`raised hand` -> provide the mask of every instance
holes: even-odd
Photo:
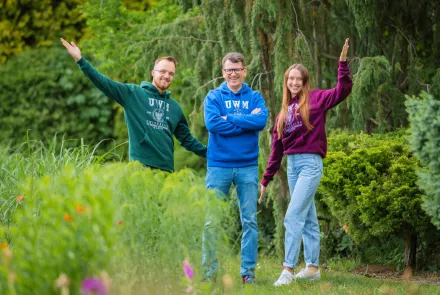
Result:
[[[349,47],[348,43],[349,39],[348,37],[345,41],[345,43],[342,50],[340,57],[340,61],[346,61],[347,57],[347,52]]]
[[[74,42],[68,43],[67,41],[62,38],[60,38],[61,42],[68,52],[74,59],[77,63],[81,58],[81,52],[79,48]]]

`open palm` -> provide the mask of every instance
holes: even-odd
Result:
[[[68,43],[70,42],[68,42],[62,38],[61,37],[61,42],[68,52],[74,59],[76,62],[80,60],[81,58],[81,52],[79,48],[74,42]]]
[[[347,52],[349,47],[348,43],[349,39],[348,37],[345,41],[345,43],[342,50],[340,57],[340,61],[346,61],[347,57]]]

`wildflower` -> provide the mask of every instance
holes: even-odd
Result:
[[[349,226],[345,225],[343,225],[343,229],[345,233],[348,233],[349,229]]]
[[[8,247],[8,243],[6,242],[1,242],[0,245],[0,251]]]
[[[56,290],[60,289],[62,295],[69,295],[69,289],[70,281],[66,274],[62,273],[57,279],[54,283],[55,288]]]
[[[184,267],[184,271],[185,275],[190,281],[191,283],[194,275],[194,271],[191,267],[188,260],[185,259],[183,262]]]
[[[186,293],[191,293],[193,291],[193,287],[192,286],[188,286],[187,290],[186,288]]]
[[[82,282],[81,289],[81,294],[84,295],[106,295],[107,293],[107,289],[103,281],[97,278],[87,278]]]
[[[118,221],[117,224],[118,226],[122,226],[122,221]]]
[[[17,203],[21,202],[24,198],[24,197],[25,196],[21,195],[17,197],[16,200]]]
[[[83,205],[76,205],[76,209],[77,213],[81,215],[85,213],[87,209],[87,207]]]
[[[63,219],[64,217],[64,220],[68,222],[72,222],[73,220],[71,216],[69,215],[71,214],[65,213]]]

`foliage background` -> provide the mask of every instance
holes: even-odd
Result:
[[[345,38],[350,37],[349,59],[354,83],[351,97],[327,114],[330,153],[325,165],[326,173],[317,196],[322,232],[323,260],[328,261],[341,257],[358,258],[365,262],[389,263],[403,268],[417,252],[418,268],[438,269],[440,258],[430,255],[439,244],[439,229],[438,152],[438,103],[440,96],[440,3],[434,0],[382,1],[347,0],[277,0],[214,0],[146,0],[133,2],[124,0],[101,0],[27,1],[11,0],[0,2],[0,125],[1,165],[0,176],[1,224],[10,226],[15,210],[15,196],[23,193],[18,182],[28,174],[37,177],[60,170],[62,166],[36,165],[40,163],[89,162],[73,152],[74,147],[103,142],[96,147],[109,161],[125,159],[127,134],[122,109],[98,92],[80,72],[58,41],[61,36],[79,45],[85,57],[106,75],[121,82],[137,83],[149,79],[153,61],[158,55],[175,55],[180,63],[171,91],[189,119],[193,135],[207,144],[207,132],[204,126],[202,101],[207,91],[221,84],[221,59],[227,51],[241,51],[246,57],[248,72],[246,83],[263,93],[270,112],[269,123],[260,136],[260,173],[264,171],[270,151],[271,132],[281,101],[281,88],[284,71],[293,62],[301,62],[310,70],[314,88],[329,88],[335,85],[338,58]],[[259,207],[260,253],[283,257],[283,218],[288,202],[286,175],[283,167],[271,186],[265,203]],[[194,174],[204,178],[205,163],[176,144],[175,169],[192,168]],[[59,162],[50,157],[42,159],[35,155],[54,152],[61,144],[72,152]],[[237,210],[232,210],[230,239],[235,242],[240,236]],[[40,153],[27,147],[33,140],[42,143]],[[406,240],[402,235],[408,227],[412,233]],[[69,140],[53,140],[54,133]],[[236,203],[234,194],[229,204],[234,208]],[[12,241],[7,229],[3,239]],[[379,217],[385,224],[376,224]],[[387,240],[383,237],[390,233],[392,237]],[[27,169],[35,164],[38,169]]]

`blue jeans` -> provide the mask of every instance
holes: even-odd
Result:
[[[249,275],[254,276],[256,261],[257,263],[258,243],[258,231],[256,214],[257,210],[258,180],[258,166],[251,166],[247,167],[237,168],[209,167],[207,170],[206,183],[207,188],[215,190],[217,199],[226,200],[229,194],[229,189],[232,183],[236,187],[242,227],[241,254],[241,265],[240,272],[242,276]],[[210,277],[215,276],[218,270],[218,264],[216,250],[216,238],[217,234],[214,226],[209,220],[205,225],[203,236],[202,263],[204,268],[205,276]]]
[[[307,266],[314,266],[318,267],[319,263],[320,241],[320,232],[314,199],[323,171],[322,157],[318,154],[295,154],[288,155],[287,164],[287,173],[291,199],[286,214],[284,221],[285,231],[285,257],[283,265],[290,268],[295,268],[297,263],[301,244],[301,238],[303,239],[304,249],[304,258]]]

